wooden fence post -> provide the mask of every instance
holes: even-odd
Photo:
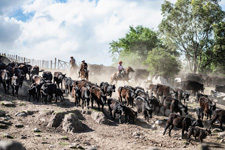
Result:
[[[56,70],[57,62],[57,58],[55,58],[55,68]]]
[[[50,69],[52,69],[52,59],[50,62]]]

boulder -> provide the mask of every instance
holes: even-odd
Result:
[[[70,113],[64,116],[66,117],[63,119],[63,128],[62,126],[63,130],[64,130],[69,133],[72,133],[79,132],[84,130],[84,127],[82,123],[74,113]]]
[[[14,115],[17,116],[22,117],[26,117],[28,115],[24,112],[18,112]]]
[[[77,110],[73,110],[72,113],[73,113],[77,116],[79,120],[85,120],[85,119],[81,113],[81,111]]]
[[[40,129],[36,128],[35,129],[34,127],[33,132],[41,132]]]
[[[96,112],[94,110],[91,114],[91,118],[96,122],[100,124],[109,124],[109,121],[102,112]]]
[[[14,141],[0,141],[0,149],[3,150],[25,150],[25,149],[21,143]]]
[[[59,124],[61,124],[63,119],[65,115],[65,112],[57,112],[59,113],[54,113],[54,114],[50,120],[50,121],[47,126],[49,127],[53,127],[57,128],[57,127],[61,125]]]
[[[0,103],[6,107],[16,107],[16,106],[13,102],[7,101],[3,101]]]

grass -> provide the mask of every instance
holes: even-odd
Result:
[[[4,135],[2,136],[10,139],[13,139],[15,137],[8,135]]]
[[[0,111],[5,112],[3,109],[0,109]]]
[[[59,145],[63,145],[64,146],[69,145],[69,143],[61,142],[60,141]]]
[[[65,113],[67,112],[61,111],[57,111],[53,112],[53,114]]]

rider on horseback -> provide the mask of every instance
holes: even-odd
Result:
[[[87,72],[88,70],[87,71],[88,66],[86,62],[84,61],[86,60],[83,60],[80,66],[79,75],[78,79],[81,75],[81,71],[83,71]]]
[[[118,71],[117,76],[119,77],[123,77],[124,75],[124,69],[122,65],[122,61],[120,61],[118,67]]]
[[[74,58],[73,57],[72,55],[70,58],[70,69],[73,70],[74,70],[76,66],[76,62]]]

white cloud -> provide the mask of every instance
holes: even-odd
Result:
[[[19,36],[15,36],[12,42],[12,46],[8,48],[7,52],[13,53],[18,55],[36,59],[53,59],[56,57],[60,59],[68,61],[70,56],[73,55],[79,61],[84,59],[89,63],[111,65],[111,58],[109,52],[109,43],[113,40],[123,37],[128,30],[130,25],[134,26],[141,25],[151,28],[157,29],[157,27],[161,20],[161,12],[160,10],[163,0],[105,0],[99,0],[97,6],[95,1],[83,0],[68,0],[67,3],[57,3],[53,0],[27,0],[25,4],[20,6],[25,14],[34,13],[34,16],[26,22],[17,21],[11,18],[11,22],[15,22],[19,26],[18,30]],[[0,45],[2,44],[0,40]]]

